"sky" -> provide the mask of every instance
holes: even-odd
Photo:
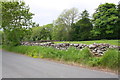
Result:
[[[55,21],[60,14],[61,14],[64,9],[68,9],[73,8],[73,7],[78,8],[79,12],[81,12],[86,9],[90,14],[91,17],[92,15],[95,11],[96,8],[101,4],[103,4],[107,2],[108,3],[113,3],[117,5],[119,1],[120,0],[22,0],[25,1],[26,5],[28,5],[30,8],[30,12],[31,12],[36,15],[33,16],[33,21],[39,24],[40,26],[52,23],[54,19]]]

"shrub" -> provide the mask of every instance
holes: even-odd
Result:
[[[118,50],[114,49],[110,49],[106,52],[105,53],[101,59],[101,64],[103,67],[107,67],[113,69],[118,69],[118,67],[119,63],[117,62],[119,62],[118,59],[120,56],[117,54],[119,53]]]

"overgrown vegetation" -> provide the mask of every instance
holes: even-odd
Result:
[[[120,60],[117,58],[120,58],[120,56],[118,50],[112,49],[110,49],[110,51],[109,49],[101,59],[101,65],[104,67],[112,68],[117,70],[119,67],[118,67],[120,64],[119,65]]]
[[[79,50],[73,47],[71,47],[67,50],[59,50],[52,47],[48,47],[36,46],[18,46],[14,47],[13,45],[13,47],[9,46],[10,47],[6,46],[3,46],[3,48],[9,51],[16,52],[16,53],[20,53],[36,58],[48,58],[61,61],[66,61],[71,62],[78,63],[89,66],[95,67],[97,66],[111,69],[116,70],[118,69],[118,65],[119,65],[118,61],[118,57],[119,57],[118,54],[118,50],[114,49],[110,49],[101,57],[96,57],[91,54],[88,48],[85,48],[81,50]]]
[[[2,49],[2,45],[0,45],[0,49]]]

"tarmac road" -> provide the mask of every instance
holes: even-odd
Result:
[[[2,77],[5,78],[118,78],[118,75],[111,73],[99,71],[87,69],[86,68],[82,68],[74,66],[63,64],[62,64],[55,62],[45,60],[36,58],[29,57],[24,55],[14,53],[5,51],[2,51]],[[1,52],[0,54],[1,56]]]

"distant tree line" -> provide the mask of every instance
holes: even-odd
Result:
[[[2,38],[4,39],[2,40],[4,44],[17,45],[22,41],[29,41],[48,40],[58,40],[67,41],[65,40],[72,41],[88,40],[105,39],[120,39],[119,35],[120,31],[120,4],[116,5],[112,3],[110,3],[100,4],[94,13],[92,17],[89,16],[89,12],[86,10],[85,10],[80,13],[77,8],[66,9],[59,15],[57,19],[53,21],[53,23],[40,26],[34,22],[32,22],[32,16],[35,15],[28,10],[30,10],[29,6],[26,6],[24,1],[5,1],[4,2],[0,2],[0,3],[2,6],[2,7],[0,6],[2,9],[0,16],[2,16],[2,24],[0,28],[3,30],[3,33],[1,32],[3,34]]]
[[[94,11],[93,15],[91,19],[87,10],[82,11],[80,14],[77,8],[65,9],[52,24],[48,24],[40,27],[34,27],[33,30],[36,28],[36,29],[38,32],[39,33],[34,32],[34,30],[32,34],[36,33],[36,35],[33,35],[37,37],[36,40],[43,40],[41,39],[49,40],[47,39],[54,40],[67,40],[71,41],[88,40],[105,39],[120,39],[119,35],[120,31],[120,4],[116,5],[112,3],[107,3],[99,5],[95,12]],[[44,28],[45,32],[41,33],[42,32],[37,30],[42,29]],[[44,38],[40,38],[43,34],[44,36]],[[46,37],[45,35],[46,33]],[[37,29],[38,28],[40,29]]]

